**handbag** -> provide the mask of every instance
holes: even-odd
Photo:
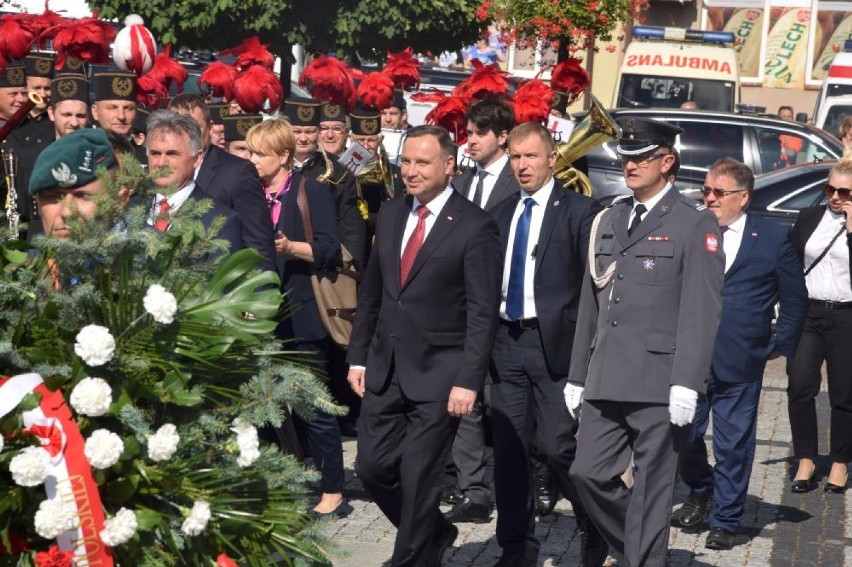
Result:
[[[319,314],[323,325],[333,342],[342,347],[348,347],[357,304],[359,274],[355,271],[352,255],[342,243],[341,245],[342,262],[334,270],[320,270],[311,265],[311,282]],[[305,179],[301,178],[296,199],[300,213],[307,243],[313,241],[313,235],[309,204],[305,188]]]

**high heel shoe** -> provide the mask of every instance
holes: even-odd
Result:
[[[813,483],[813,479],[816,472],[816,465],[814,464],[813,468],[810,474],[807,479],[797,480],[792,481],[791,490],[794,493],[805,493],[809,492],[815,488],[815,484]]]
[[[838,485],[830,482],[827,480],[824,486],[824,492],[827,493],[843,494],[846,490],[846,486],[848,482],[848,470],[842,484]]]

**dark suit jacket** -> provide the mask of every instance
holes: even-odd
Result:
[[[229,241],[229,252],[233,253],[245,247],[242,240],[241,218],[235,211],[219,203],[200,186],[196,187],[189,196],[187,200],[199,201],[210,198],[213,202],[213,207],[201,216],[200,219],[205,228],[209,228],[215,219],[220,216],[224,216],[226,221],[216,238]],[[179,208],[176,214],[179,215],[181,211]]]
[[[536,248],[534,283],[535,306],[540,326],[545,358],[551,373],[567,377],[570,365],[571,349],[576,325],[579,301],[588,254],[590,229],[594,217],[601,208],[595,200],[565,189],[557,179],[544,214]],[[513,216],[521,195],[520,191],[506,199],[492,212],[497,220],[504,255],[508,249],[508,240]]]
[[[507,162],[499,175],[492,191],[488,199],[483,208],[488,211],[493,209],[507,198],[514,194],[518,193],[520,189],[511,167],[510,163]],[[467,198],[471,185],[474,180],[475,168],[469,168],[452,180],[452,185],[463,197]]]
[[[361,286],[359,302],[347,359],[350,364],[366,366],[366,389],[380,394],[390,378],[392,369],[405,396],[414,401],[445,401],[454,385],[477,391],[482,389],[497,329],[502,261],[496,224],[490,216],[453,191],[424,241],[406,281],[400,285],[400,262],[403,234],[413,201],[411,196],[386,202],[378,215],[375,244]]]
[[[275,233],[280,231],[290,240],[297,242],[306,242],[304,225],[296,200],[301,180],[305,179],[305,190],[307,195],[313,235],[311,245],[314,257],[313,266],[321,270],[334,269],[340,263],[340,243],[337,228],[334,199],[327,186],[303,177],[300,173],[294,173],[290,190],[285,194]],[[311,283],[311,265],[304,261],[282,254],[276,256],[276,267],[281,280],[281,289],[285,294],[284,303],[290,314],[278,325],[277,333],[281,338],[303,341],[316,341],[327,337],[327,332],[321,321]]]
[[[762,378],[767,358],[771,352],[777,351],[786,357],[792,357],[796,349],[807,311],[807,294],[802,267],[787,230],[776,222],[748,214],[737,256],[725,275],[722,291],[722,315],[715,342],[712,366],[714,377],[722,382],[735,383],[756,381]],[[781,307],[774,337],[772,331],[772,322],[775,304],[780,300]]]
[[[205,155],[196,179],[199,186],[216,201],[237,212],[241,221],[243,246],[255,249],[267,260],[263,267],[273,269],[275,255],[273,233],[270,217],[263,190],[255,167],[248,161],[230,154],[216,146],[210,145]]]
[[[792,241],[801,262],[804,262],[804,253],[805,245],[816,229],[827,207],[825,204],[820,206],[812,207],[801,210],[792,229],[791,236]],[[847,234],[846,237],[847,248],[849,249],[850,271],[852,273],[852,235]]]

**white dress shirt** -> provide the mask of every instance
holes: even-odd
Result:
[[[849,254],[845,235],[841,234],[836,240],[829,251],[810,272],[805,278],[809,298],[819,300],[845,302],[852,302],[852,291],[850,287]],[[806,242],[804,252],[804,269],[808,269],[840,230],[845,227],[845,215],[833,213],[828,206],[825,212],[814,232]]]
[[[641,204],[646,207],[646,212],[642,215],[641,221],[644,221],[648,214],[667,193],[672,187],[672,183],[667,183],[667,185],[657,194]],[[634,197],[633,202],[633,206],[628,219],[628,227],[630,227],[636,214],[636,207],[640,204]]]
[[[157,192],[148,220],[148,225],[153,226],[155,220],[159,213],[159,204],[163,199],[167,199],[169,206],[169,216],[173,216],[189,197],[196,186],[195,181],[191,182],[168,197]]]
[[[741,244],[746,222],[746,214],[744,213],[731,223],[727,225],[727,229],[722,233],[723,249],[725,256],[725,273],[729,270],[735,259]]]
[[[534,291],[534,281],[537,246],[541,229],[544,214],[554,187],[553,177],[539,190],[531,194],[521,190],[520,198],[513,215],[508,238],[508,244],[505,257],[502,284],[502,296],[500,308],[500,315],[504,320],[509,320],[506,311],[506,302],[511,266],[511,261],[517,224],[525,208],[524,200],[529,197],[535,201],[535,205],[532,206],[524,274],[524,305],[522,319],[537,318]]]
[[[435,223],[439,215],[454,191],[451,186],[447,186],[444,191],[427,204],[425,206],[429,209],[430,213],[425,219],[425,227],[423,239],[424,243],[428,235]],[[412,207],[409,216],[407,217],[406,224],[403,235],[402,244],[399,254],[401,258],[407,243],[415,229],[419,218],[417,210],[422,203],[415,197],[412,202]]]
[[[487,175],[483,178],[483,190],[480,205],[484,208],[495,186],[499,176],[508,162],[508,156],[504,154],[484,169]],[[479,172],[483,170],[477,165],[472,178],[470,186],[467,193],[467,199],[473,202],[478,180]]]

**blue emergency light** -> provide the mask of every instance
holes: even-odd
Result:
[[[843,51],[846,52],[852,52],[852,39],[846,39],[844,42],[843,47]]]
[[[632,31],[632,35],[637,38],[650,39],[659,39],[673,41],[695,41],[709,43],[734,43],[736,37],[732,32],[706,31],[682,28],[651,26],[635,26]]]

